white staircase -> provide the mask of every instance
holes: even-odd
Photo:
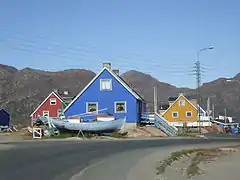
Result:
[[[152,125],[159,129],[167,135],[170,136],[177,136],[178,132],[178,129],[175,127],[170,125],[167,120],[162,117],[162,116],[157,113],[144,113],[146,114],[142,114],[142,118],[145,123],[148,122],[148,124],[154,124]]]

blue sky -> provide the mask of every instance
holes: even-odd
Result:
[[[123,72],[133,69],[150,74],[160,80],[178,86],[195,87],[195,77],[190,75],[199,49],[213,45],[216,49],[203,52],[200,56],[201,63],[205,69],[203,83],[221,77],[231,77],[240,72],[240,56],[239,52],[240,42],[240,13],[239,8],[240,2],[228,0],[203,0],[199,1],[187,0],[116,0],[53,0],[49,1],[45,0],[0,0],[0,63],[15,66],[20,69],[27,67],[53,71],[74,68],[83,68],[98,72],[101,68],[102,62],[111,62],[113,67]]]

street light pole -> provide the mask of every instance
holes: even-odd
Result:
[[[210,50],[215,48],[211,46],[210,47],[204,48],[199,50],[197,54],[197,60],[195,64],[196,66],[196,72],[197,88],[197,98],[198,110],[198,114],[199,128],[199,132],[201,135],[200,119],[201,118],[200,111],[200,105],[201,101],[200,94],[201,78],[201,67],[199,57],[200,57],[200,53],[206,50]]]

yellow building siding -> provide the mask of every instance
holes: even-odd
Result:
[[[198,114],[198,110],[194,107],[192,103],[187,100],[182,94],[168,109],[163,115],[163,116],[167,121],[172,122],[192,122],[197,121]],[[183,102],[185,102],[183,106],[180,106],[180,101]],[[191,111],[191,117],[187,117],[187,112],[189,116]],[[174,117],[174,115],[179,115],[176,117]]]

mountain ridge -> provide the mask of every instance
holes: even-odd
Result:
[[[20,70],[12,66],[2,65],[0,63],[0,107],[5,108],[12,113],[12,118],[14,123],[26,124],[29,120],[29,116],[31,113],[46,96],[54,89],[67,90],[74,96],[80,92],[92,79],[96,74],[95,72],[84,69],[69,69],[53,72],[30,68],[27,67]],[[223,113],[225,108],[227,107],[227,112],[236,117],[240,117],[240,91],[239,74],[231,78],[220,78],[202,85],[200,89],[202,103],[200,104],[206,109],[206,102],[208,97],[211,97],[211,101],[215,104],[216,114]],[[134,70],[131,70],[121,74],[121,77],[138,93],[145,99],[148,104],[148,108],[151,112],[153,108],[153,86],[157,87],[158,104],[167,103],[168,97],[171,96],[176,96],[180,93],[183,93],[187,95],[191,95],[196,94],[196,89],[186,88],[180,88],[165,82],[161,82],[157,79],[149,74]]]

